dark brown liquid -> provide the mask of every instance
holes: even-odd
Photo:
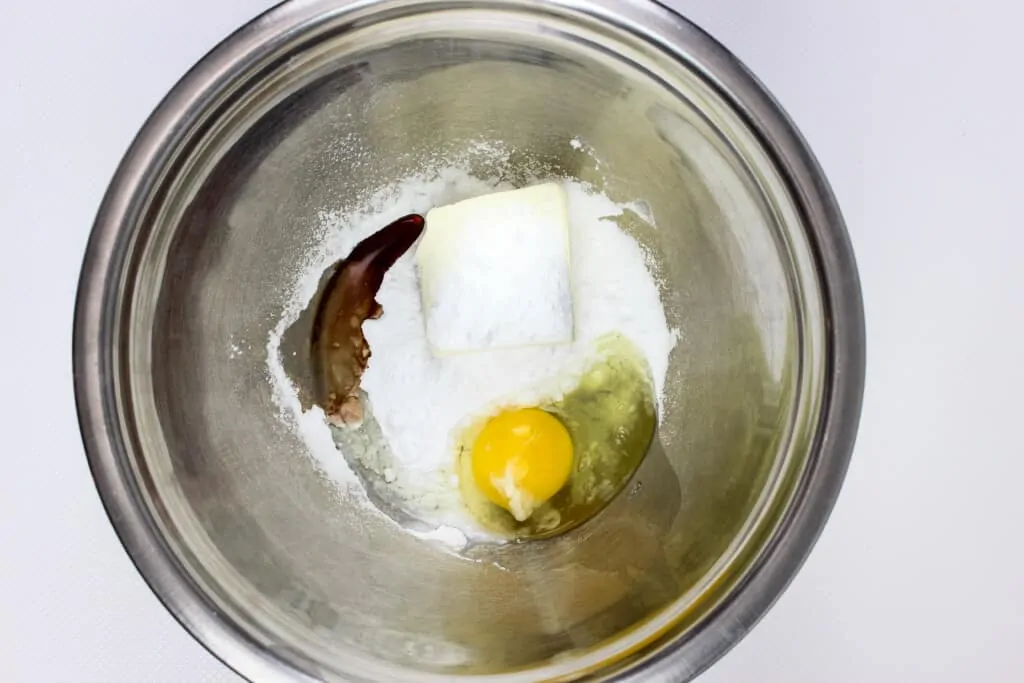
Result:
[[[314,401],[322,407],[329,421],[339,426],[359,424],[363,417],[363,408],[359,395],[359,383],[372,353],[361,329],[365,320],[378,318],[384,311],[375,298],[388,269],[417,241],[426,223],[421,215],[411,214],[390,224],[359,243],[347,257],[333,266],[333,271],[318,301],[311,336],[311,354],[314,388]]]

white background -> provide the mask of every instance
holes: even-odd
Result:
[[[1024,10],[1019,2],[927,0],[681,0],[677,5],[744,59],[789,110],[820,158],[845,211],[861,268],[868,324],[868,378],[861,431],[848,480],[831,522],[803,571],[768,617],[700,683],[950,683],[1024,680],[1024,557],[1019,493],[1024,475],[1023,416],[1024,280],[1022,221],[1024,136],[1021,126]],[[93,489],[77,430],[71,385],[70,343],[73,297],[84,243],[105,185],[134,133],[164,93],[188,67],[235,27],[271,4],[263,0],[109,0],[37,2],[0,0],[0,472],[0,681],[229,682],[240,680],[189,637],[150,594],[115,538]]]

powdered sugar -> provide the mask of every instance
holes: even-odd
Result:
[[[392,459],[384,471],[389,484],[415,514],[427,521],[466,528],[454,481],[451,430],[472,414],[562,375],[585,359],[593,341],[607,333],[618,332],[629,338],[648,360],[659,401],[662,395],[669,356],[678,336],[668,328],[656,284],[645,263],[645,254],[637,242],[609,219],[621,214],[624,208],[576,181],[564,182],[569,205],[575,324],[575,341],[570,345],[502,350],[435,358],[428,345],[413,253],[406,254],[390,270],[377,297],[385,310],[382,318],[364,323],[364,333],[374,354],[361,384],[369,399],[370,413],[379,425]],[[346,488],[357,479],[339,453],[322,415],[314,410],[303,413],[292,386],[280,365],[280,337],[313,297],[323,270],[363,239],[399,216],[509,187],[479,180],[458,169],[447,169],[432,179],[415,178],[375,195],[365,211],[344,215],[324,213],[323,246],[310,260],[279,323],[268,342],[268,364],[275,395],[287,425],[296,428],[326,473]]]
[[[453,459],[452,428],[502,400],[522,402],[524,393],[554,378],[573,375],[570,369],[581,366],[596,339],[610,332],[620,332],[635,343],[647,359],[660,397],[675,336],[667,327],[656,284],[646,268],[644,254],[637,242],[607,218],[621,214],[621,209],[605,197],[576,182],[565,183],[569,199],[576,326],[574,343],[563,346],[512,349],[437,358],[433,356],[426,341],[416,273],[410,256],[403,257],[389,273],[377,297],[386,312],[381,319],[364,324],[364,333],[374,354],[362,383],[372,410],[393,453],[397,471],[395,486],[405,499],[415,499],[418,491],[447,490],[451,483]]]

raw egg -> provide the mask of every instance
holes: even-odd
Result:
[[[596,341],[586,363],[543,387],[532,387],[487,406],[456,428],[456,465],[463,502],[474,517],[489,530],[515,540],[537,539],[563,533],[593,517],[622,490],[646,455],[654,436],[657,421],[654,390],[648,365],[636,346],[622,334],[612,333]]]
[[[572,440],[566,427],[553,415],[537,408],[527,408],[503,412],[489,420],[475,440],[471,455],[473,477],[477,487],[492,502],[509,511],[520,523],[530,517],[537,506],[546,502],[565,486],[571,473],[573,462]]]

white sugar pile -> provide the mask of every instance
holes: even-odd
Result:
[[[679,336],[667,324],[654,277],[650,274],[642,248],[611,219],[621,214],[624,208],[575,181],[564,183],[569,199],[572,279],[574,294],[575,338],[572,344],[552,347],[517,348],[437,358],[431,352],[427,339],[413,252],[407,253],[390,270],[377,297],[385,312],[381,319],[364,323],[364,333],[374,354],[361,384],[394,458],[394,488],[398,497],[410,503],[427,522],[458,524],[461,507],[452,477],[453,459],[449,438],[452,428],[484,407],[520,393],[579,364],[597,338],[612,331],[625,335],[642,351],[651,368],[656,394],[661,401],[670,352]],[[481,181],[452,168],[433,180],[412,179],[377,197],[370,210],[355,215],[325,215],[326,238],[324,247],[296,285],[294,297],[268,342],[268,361],[277,399],[290,425],[297,426],[311,453],[341,485],[352,480],[336,474],[343,456],[323,437],[330,433],[320,415],[301,414],[293,388],[280,365],[280,337],[315,293],[322,271],[332,262],[347,255],[355,244],[401,215],[412,212],[425,213],[429,208],[508,187]]]

